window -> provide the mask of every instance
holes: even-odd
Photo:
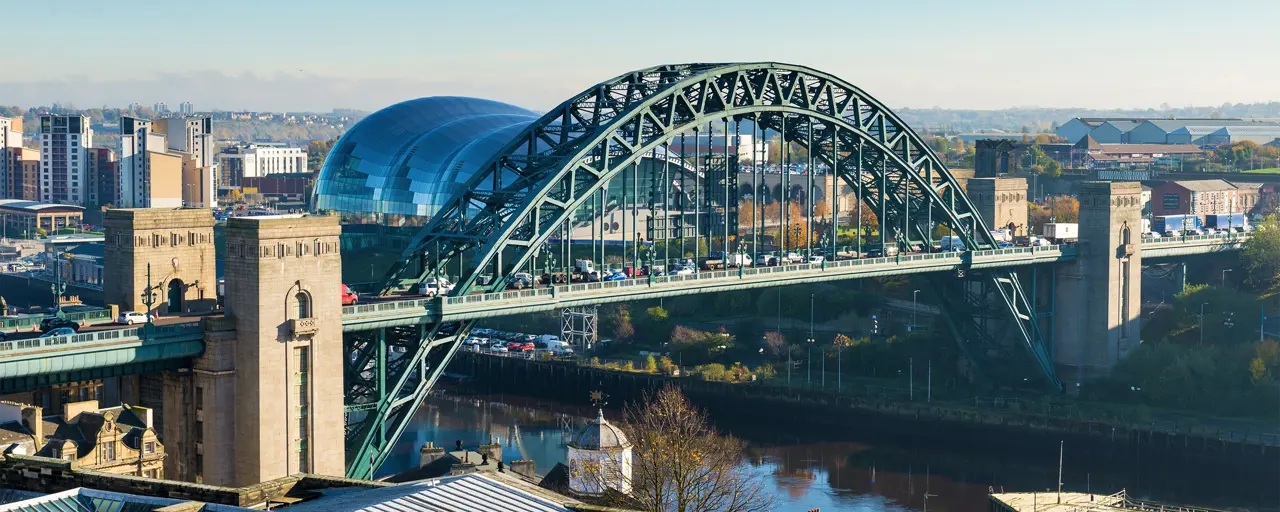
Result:
[[[147,441],[149,442],[144,443],[144,452],[148,454],[155,453],[155,442],[151,441]]]
[[[1180,208],[1180,196],[1177,194],[1164,194],[1163,196],[1162,205],[1164,209],[1169,210],[1176,210]]]
[[[110,461],[116,460],[115,447],[113,440],[100,444],[100,450],[102,453],[101,457],[105,460]]]
[[[308,294],[304,292],[298,292],[295,297],[298,308],[297,310],[298,318],[310,318],[310,307]]]
[[[194,395],[195,408],[198,410],[202,410],[203,406],[203,391],[202,387],[196,387]]]

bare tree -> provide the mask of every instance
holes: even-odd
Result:
[[[775,357],[778,357],[782,355],[786,349],[787,341],[784,335],[776,331],[770,331],[765,334],[764,338],[767,350]]]
[[[652,395],[646,395],[643,404],[629,406],[624,412],[623,431],[633,445],[630,478],[607,468],[621,468],[622,464],[605,464],[589,465],[585,470],[592,471],[605,482],[623,479],[629,484],[630,495],[611,494],[610,502],[628,508],[652,512],[750,512],[772,510],[773,498],[765,492],[759,476],[753,475],[743,466],[744,443],[732,437],[720,435],[709,423],[705,413],[694,407],[675,386],[668,385]]]

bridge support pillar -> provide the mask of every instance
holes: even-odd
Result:
[[[977,212],[992,229],[1008,228],[1016,236],[1026,236],[1028,227],[1027,183],[1024,178],[972,178],[967,181],[967,190]]]
[[[162,315],[210,311],[216,304],[216,264],[213,230],[214,220],[210,209],[156,209],[113,209],[106,212],[104,222],[106,230],[104,251],[103,284],[104,299],[107,304],[119,306],[121,312],[148,310],[143,297],[149,286],[154,294],[154,303],[150,305],[152,312]]]
[[[205,411],[205,418],[217,413],[233,417],[232,467],[217,468],[218,473],[235,475],[233,485],[244,486],[301,472],[340,476],[345,474],[344,431],[344,392],[340,290],[341,263],[338,219],[334,217],[247,217],[231,219],[227,225],[225,306],[228,320],[234,323],[236,341],[234,349],[234,379],[212,384],[225,397],[226,387],[233,386],[234,399],[223,412]]]
[[[1182,293],[1186,288],[1186,278],[1187,268],[1185,262],[1179,262],[1174,264],[1173,275],[1175,293]]]
[[[1141,185],[1135,182],[1086,182],[1081,185],[1078,253],[1075,262],[1063,265],[1057,272],[1057,303],[1053,355],[1058,374],[1069,391],[1075,392],[1079,383],[1106,372],[1139,346],[1141,294]]]

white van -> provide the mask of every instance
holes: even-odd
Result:
[[[431,297],[439,295],[447,295],[453,290],[454,286],[448,279],[441,277],[442,278],[431,277],[420,284],[419,294],[424,296]]]

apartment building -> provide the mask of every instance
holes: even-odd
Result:
[[[289,147],[278,144],[248,144],[227,147],[217,155],[221,175],[220,184],[222,188],[243,187],[245,178],[258,178],[273,174],[290,174],[307,172],[307,155],[305,149]]]
[[[13,190],[10,186],[11,180],[10,176],[18,171],[18,162],[15,152],[9,150],[22,147],[22,118],[6,118],[0,117],[0,199],[13,197]]]
[[[83,206],[88,198],[88,161],[85,148],[92,146],[93,133],[87,116],[79,115],[41,115],[40,120],[40,174],[39,187],[40,201],[47,203],[59,203]]]

